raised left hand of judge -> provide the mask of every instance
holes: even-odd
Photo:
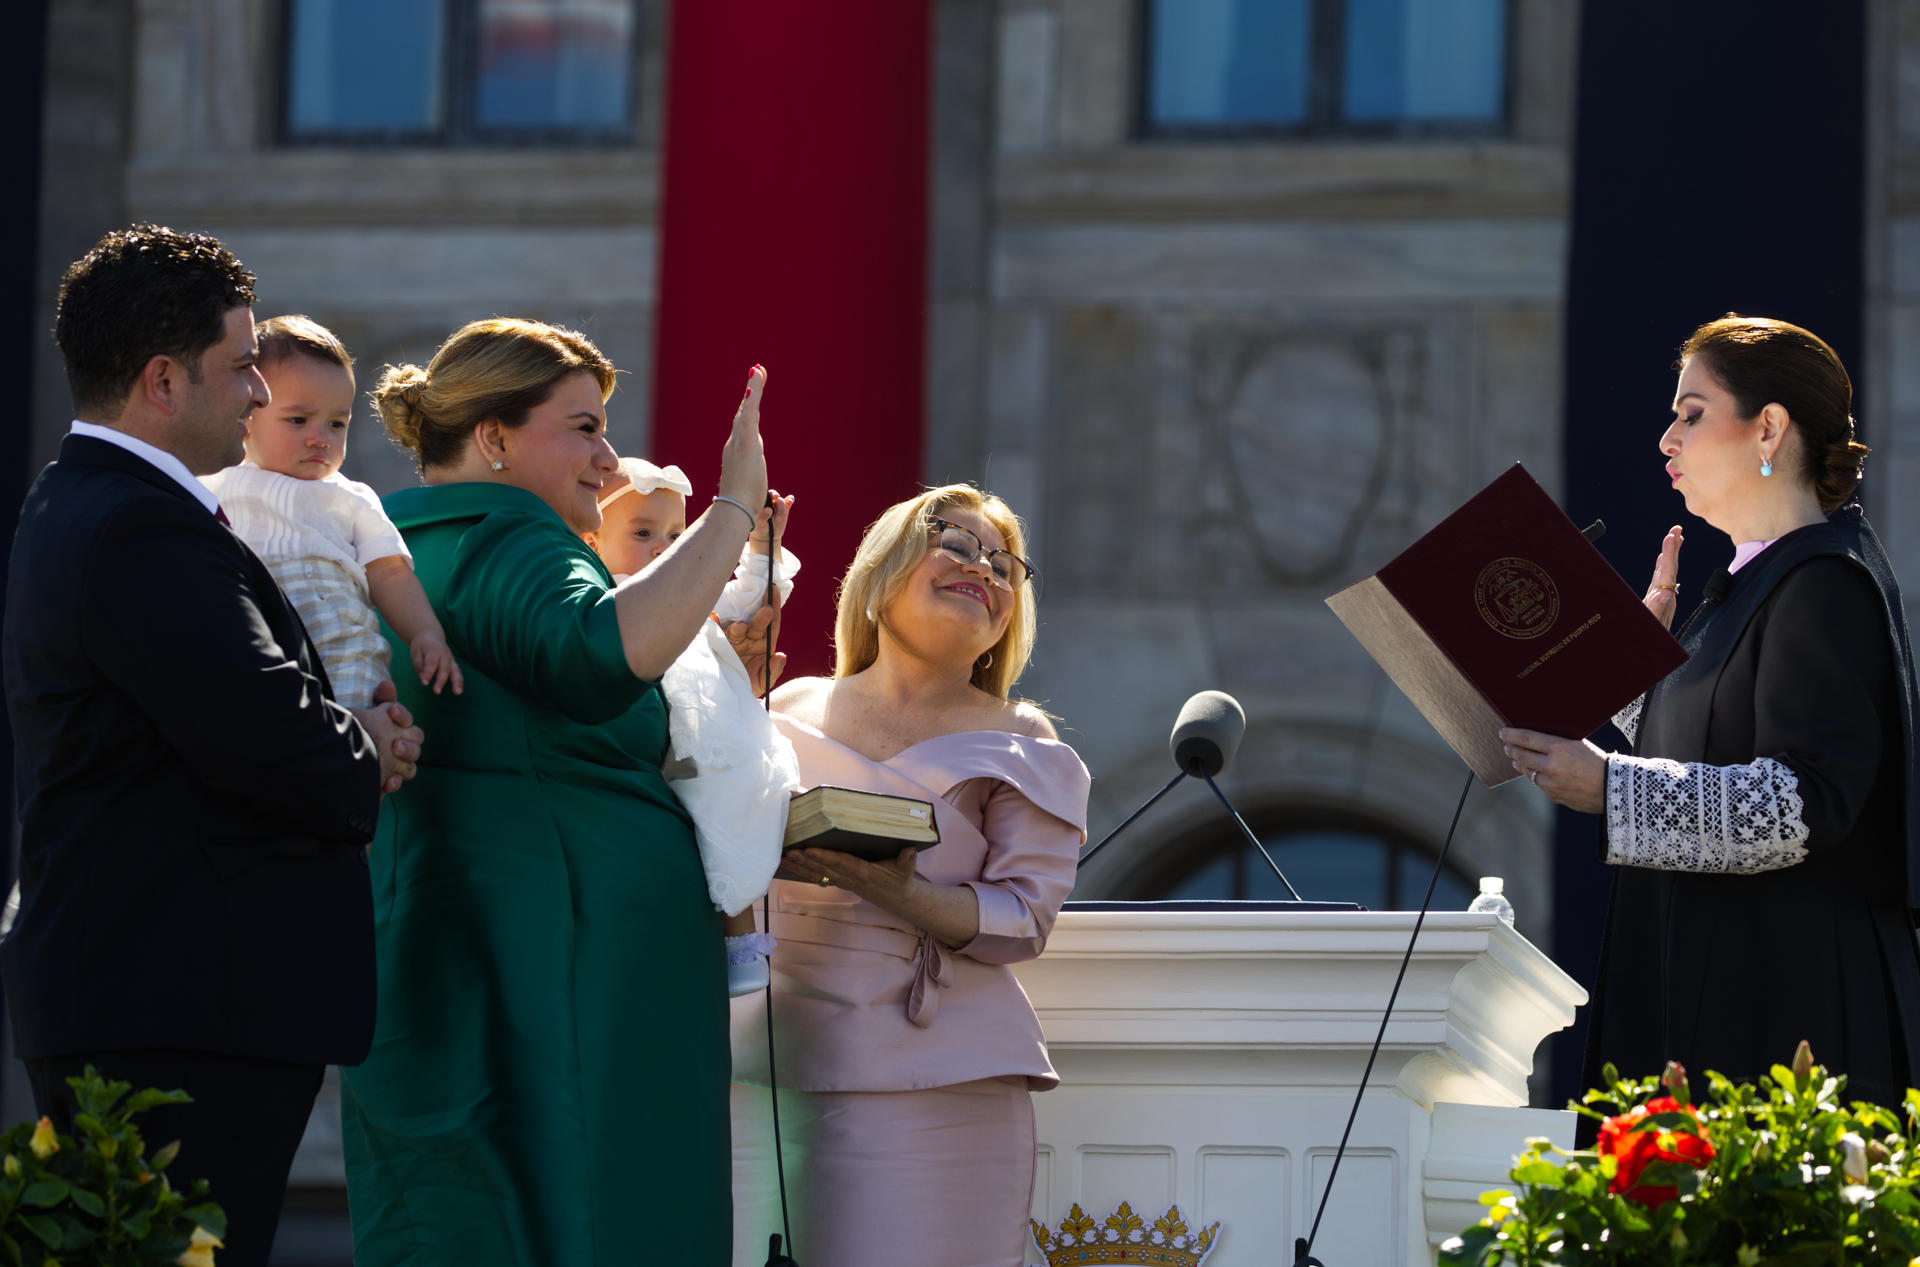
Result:
[[[1497,732],[1515,769],[1528,778],[1553,802],[1584,813],[1601,813],[1605,807],[1607,768],[1605,753],[1589,741],[1563,738],[1523,729],[1505,728]]]

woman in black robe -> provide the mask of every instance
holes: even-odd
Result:
[[[1912,915],[1919,904],[1920,798],[1915,791],[1915,677],[1900,594],[1879,542],[1853,498],[1866,448],[1853,440],[1850,381],[1834,352],[1814,334],[1781,321],[1733,316],[1705,324],[1682,346],[1672,422],[1659,444],[1688,509],[1734,540],[1735,561],[1706,584],[1702,603],[1679,633],[1690,660],[1614,720],[1633,743],[1632,754],[1606,754],[1589,742],[1511,729],[1500,733],[1515,766],[1555,802],[1602,816],[1603,856],[1615,871],[1589,1026],[1585,1084],[1596,1086],[1603,1061],[1630,1078],[1659,1072],[1669,1058],[1746,1081],[1789,1059],[1803,1037],[1820,1062],[1849,1076],[1846,1096],[1895,1106],[1920,1071],[1920,958]],[[1645,602],[1665,622],[1674,612],[1682,529],[1668,532]]]

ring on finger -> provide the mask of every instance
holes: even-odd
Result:
[[[1677,597],[1679,587],[1677,582],[1670,584],[1654,584],[1653,589],[1669,592],[1673,594]]]
[[[822,876],[818,882],[819,885],[824,887],[831,886],[832,882],[831,877],[827,876]]]
[[[1528,779],[1537,786],[1539,770],[1528,771]]]

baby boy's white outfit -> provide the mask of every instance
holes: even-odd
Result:
[[[365,568],[372,560],[397,555],[413,561],[400,533],[385,513],[376,491],[335,473],[319,481],[294,478],[247,462],[200,478],[217,497],[235,532],[263,560],[301,619],[320,656],[336,699],[350,708],[368,707],[377,684],[389,677],[391,651],[371,599]]]

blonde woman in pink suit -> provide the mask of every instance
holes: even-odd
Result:
[[[915,797],[933,803],[942,843],[879,865],[827,850],[796,850],[771,886],[773,1005],[784,1152],[795,1258],[832,1267],[1019,1267],[1025,1249],[1036,1145],[1030,1093],[1057,1085],[1038,1020],[1008,966],[1039,956],[1070,888],[1085,829],[1089,774],[1040,709],[1008,698],[1034,645],[1037,614],[1020,521],[1003,502],[968,485],[947,485],[891,507],[867,531],[842,586],[837,619],[835,676],[784,683],[774,697],[777,724],[794,744],[805,786],[826,784]],[[757,1267],[781,1221],[769,1105],[765,1000],[753,995],[733,1002],[735,1264]]]

